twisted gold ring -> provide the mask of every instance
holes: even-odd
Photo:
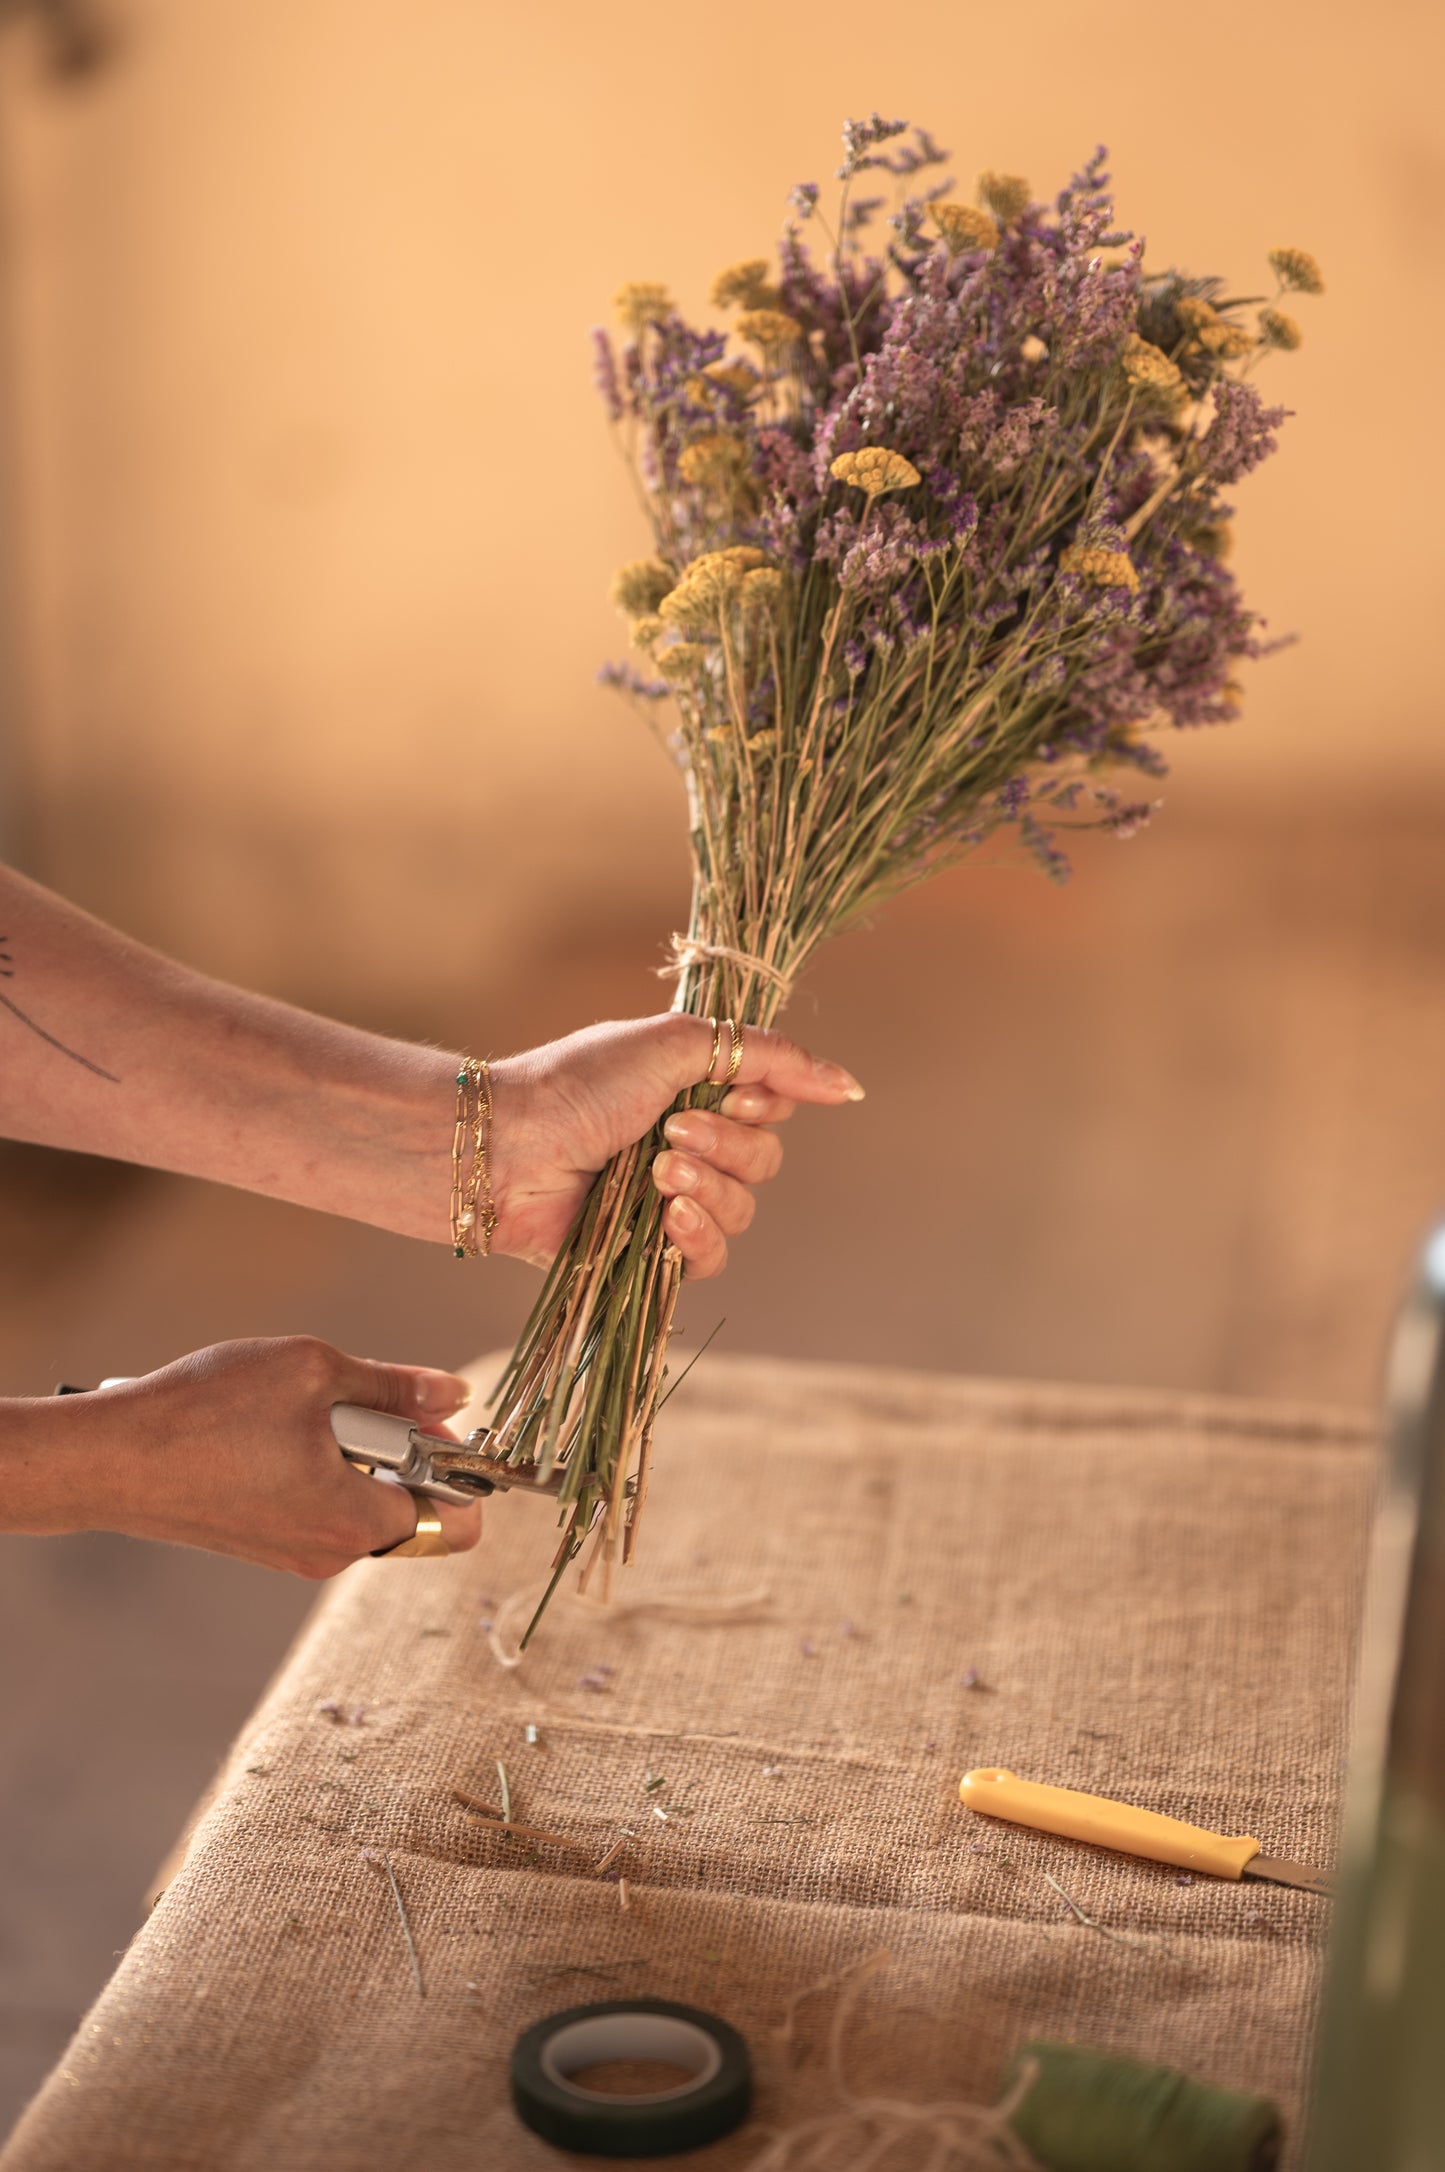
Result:
[[[442,1529],[438,1504],[426,1495],[412,1493],[418,1515],[413,1535],[390,1546],[375,1550],[373,1558],[383,1559],[414,1558],[445,1556],[451,1552]]]
[[[721,1021],[710,1019],[704,1021],[712,1026],[713,1036],[711,1053],[702,1084],[706,1086],[722,1088],[730,1086],[736,1078],[742,1061],[744,1030],[732,1018]],[[720,1053],[722,1029],[725,1025],[729,1035],[729,1053],[726,1069],[722,1078],[714,1077]]]

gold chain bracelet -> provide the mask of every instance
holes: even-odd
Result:
[[[490,1174],[492,1098],[489,1066],[485,1060],[466,1058],[456,1076],[457,1096],[453,1146],[450,1215],[454,1256],[458,1258],[485,1256],[490,1252],[496,1221]]]

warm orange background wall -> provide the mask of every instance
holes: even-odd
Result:
[[[1246,488],[1238,563],[1254,602],[1303,645],[1257,670],[1241,727],[1188,750],[1174,792],[1242,799],[1304,787],[1367,791],[1445,774],[1436,665],[1441,444],[1428,389],[1445,336],[1440,249],[1445,159],[1434,109],[1445,66],[1439,6],[1265,4],[882,8],[840,0],[824,11],[761,4],[635,10],[434,0],[115,0],[116,59],[92,85],[64,92],[42,81],[34,38],[15,29],[0,52],[9,399],[11,658],[25,799],[11,798],[12,839],[41,873],[131,926],[229,974],[416,1024],[459,986],[483,991],[503,959],[584,938],[601,917],[666,932],[685,880],[674,782],[645,734],[591,676],[620,638],[604,596],[611,567],[643,538],[589,385],[586,332],[624,276],[664,277],[697,306],[717,266],[770,245],[789,184],[831,172],[841,116],[875,105],[931,123],[966,177],[989,164],[1053,185],[1102,137],[1111,144],[1123,211],[1164,258],[1253,282],[1270,243],[1304,243],[1324,262],[1329,297],[1300,307],[1308,344],[1266,376],[1298,413],[1278,462]]]

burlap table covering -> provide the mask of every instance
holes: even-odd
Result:
[[[235,1749],[185,1862],[3,2155],[3,2172],[426,2166],[526,2172],[556,2159],[509,2111],[506,2054],[519,2029],[560,2006],[631,1992],[681,1999],[724,2014],[754,2045],[761,2080],[755,2121],[708,2157],[720,2172],[748,2163],[771,2129],[836,2101],[821,2043],[834,1993],[806,2001],[786,2056],[776,2034],[790,1995],[886,1948],[847,2043],[853,2084],[901,2096],[993,2099],[1010,2049],[1041,2031],[1179,2064],[1203,2078],[1276,2096],[1297,2128],[1328,1903],[1280,1888],[1214,1882],[972,1818],[955,1794],[965,1768],[994,1763],[1260,1838],[1270,1853],[1331,1860],[1374,1438],[1352,1415],[1136,1393],[1025,1388],[832,1367],[705,1358],[666,1415],[641,1552],[610,1612],[562,1597],[520,1667],[500,1669],[481,1624],[540,1581],[555,1534],[550,1510],[518,1498],[489,1504],[483,1549],[456,1561],[363,1565],[333,1585]],[[486,1833],[450,1797],[456,1781],[495,1802],[505,1759],[517,1818],[587,1844],[585,1855]],[[387,1852],[404,1898],[424,1977],[420,1998],[388,1887],[363,1847]],[[624,1829],[630,1908],[591,1867]],[[720,1620],[667,1618],[664,1600],[732,1602]],[[1045,1873],[1103,1930],[1078,1921]]]

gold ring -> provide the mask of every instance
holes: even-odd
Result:
[[[729,1060],[723,1084],[730,1087],[738,1074],[743,1056],[743,1039],[744,1029],[730,1018],[727,1022],[731,1038]]]
[[[418,1515],[412,1535],[392,1545],[375,1550],[372,1558],[416,1558],[446,1556],[451,1552],[442,1529],[438,1505],[425,1494],[412,1493]]]
[[[700,1083],[707,1085],[715,1083],[712,1076],[717,1064],[721,1043],[721,1022],[714,1017],[702,1021],[712,1027],[712,1047],[704,1078]]]

